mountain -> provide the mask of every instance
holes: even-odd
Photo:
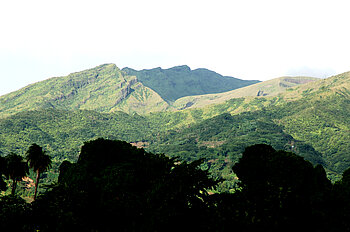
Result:
[[[188,66],[180,66],[164,70],[159,68],[157,69],[137,71],[127,68],[120,70],[115,64],[105,64],[94,68],[79,72],[73,73],[67,76],[51,78],[28,86],[12,93],[0,97],[0,117],[5,117],[23,111],[45,109],[84,110],[93,110],[106,113],[121,111],[128,113],[132,113],[145,114],[151,112],[165,111],[173,107],[169,104],[179,96],[187,96],[195,94],[203,94],[221,92],[237,88],[258,82],[259,81],[247,81],[229,77],[225,77],[212,71],[205,69],[190,70]]]
[[[100,112],[110,112],[123,111],[129,113],[144,113],[152,111],[161,111],[166,109],[168,105],[158,94],[151,89],[145,86],[134,76],[130,76],[121,71],[113,64],[105,64],[98,67],[80,72],[74,73],[64,77],[57,77],[53,78],[33,84],[19,90],[3,96],[0,99],[0,117],[3,117],[24,111],[42,109],[86,110],[94,110]]]
[[[184,97],[176,100],[173,106],[177,109],[194,108],[203,107],[207,105],[214,104],[222,103],[233,98],[252,97],[275,96],[286,91],[286,90],[291,88],[295,86],[301,85],[318,80],[318,78],[306,77],[281,77],[270,80],[254,84],[227,92],[216,94],[210,94]]]
[[[187,96],[220,93],[240,88],[260,82],[256,80],[243,80],[232,77],[224,76],[204,68],[192,70],[188,66],[184,65],[185,66],[178,66],[167,69],[157,68],[153,69],[136,71],[136,70],[129,68],[121,69],[129,75],[136,76],[141,83],[157,92],[164,100],[171,103],[178,99]]]
[[[322,153],[324,158],[328,162],[328,166],[337,172],[342,173],[346,168],[350,167],[350,116],[350,72],[345,73],[315,82],[296,87],[293,91],[288,91],[283,94],[283,98],[286,103],[278,109],[280,117],[275,119],[281,125],[283,125],[285,132],[290,134],[298,140],[306,141],[318,151]]]
[[[278,148],[284,143],[284,146],[289,147],[294,146],[293,152],[299,153],[301,150],[295,145],[295,141],[301,141],[310,146],[319,153],[324,161],[324,165],[330,170],[340,174],[350,166],[350,87],[350,72],[331,77],[310,82],[289,88],[285,91],[275,95],[260,96],[232,99],[220,104],[208,105],[202,108],[194,108],[186,111],[197,112],[197,115],[209,114],[209,112],[226,112],[235,117],[230,126],[223,128],[223,123],[217,123],[210,128],[219,128],[217,129],[206,129],[214,118],[207,118],[206,121],[202,121],[194,126],[190,126],[191,130],[186,128],[176,131],[177,137],[174,138],[180,144],[186,145],[186,141],[193,146],[192,150],[199,150],[202,144],[208,144],[224,151],[226,146],[234,146],[242,139],[238,136],[235,128],[246,128],[246,132],[241,135],[252,144],[254,140],[253,137],[258,135],[259,139],[255,140],[270,144],[275,144]],[[271,139],[267,137],[274,135],[270,130],[276,126],[293,139],[277,145],[278,137]],[[236,119],[243,113],[245,121],[242,126],[241,119]],[[258,128],[259,123],[266,123],[263,128]],[[204,132],[198,130],[192,131],[197,127],[203,128]],[[164,135],[165,138],[171,135]],[[260,131],[257,135],[253,134]],[[231,138],[232,134],[236,137]]]
[[[324,165],[330,178],[336,180],[342,172],[350,166],[350,78],[350,72],[345,73],[325,79],[318,79],[303,77],[282,77],[248,86],[244,88],[217,94],[193,96],[189,96],[182,99],[200,99],[191,106],[176,105],[180,98],[172,104],[162,99],[159,94],[141,82],[138,77],[130,75],[110,63],[92,69],[62,77],[53,78],[29,86],[0,98],[1,117],[0,122],[0,153],[7,154],[12,151],[22,155],[31,143],[38,143],[54,157],[55,166],[66,159],[75,161],[82,142],[100,137],[125,140],[155,153],[163,152],[170,156],[177,156],[189,161],[205,157],[208,166],[215,175],[221,175],[231,180],[235,179],[231,169],[232,164],[237,161],[244,147],[258,143],[266,143],[272,145],[277,149],[292,151],[317,164]],[[200,103],[204,98],[217,95],[217,99]],[[133,112],[146,113],[154,113],[140,115]]]
[[[61,77],[56,77],[32,84],[12,93],[0,97],[0,118],[30,110],[50,109],[67,110],[92,110],[104,113],[110,113],[120,111],[128,113],[136,113],[144,115],[152,112],[173,111],[206,106],[212,104],[222,103],[230,99],[251,96],[272,96],[285,91],[291,87],[316,80],[315,78],[301,77],[285,77],[257,83],[259,81],[246,81],[231,77],[226,77],[206,69],[191,70],[188,66],[179,66],[168,69],[156,69],[136,71],[129,68],[119,69],[115,64],[105,64],[97,67]]]

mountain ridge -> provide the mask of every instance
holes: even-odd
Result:
[[[0,97],[0,117],[4,117],[15,114],[21,111],[53,108],[57,109],[74,110],[96,110],[100,112],[107,113],[118,111],[129,113],[147,114],[153,112],[182,110],[186,108],[200,107],[214,103],[221,103],[236,96],[229,95],[233,91],[246,88],[253,85],[256,81],[246,81],[231,77],[223,76],[213,71],[203,68],[191,70],[189,66],[177,66],[167,69],[158,68],[138,71],[127,68],[121,70],[114,64],[104,64],[94,68],[72,73],[66,76],[50,78],[46,80],[34,83],[14,92],[4,95]],[[186,96],[173,102],[168,98],[162,96],[163,94],[156,91],[158,87],[164,92],[169,92]],[[209,103],[206,99],[213,96],[220,99]],[[198,101],[194,102],[188,101],[184,103],[188,99],[204,99],[204,101]],[[231,91],[223,92],[222,86]],[[285,88],[281,88],[279,92],[287,90]],[[254,85],[258,85],[265,82],[259,82]],[[165,77],[165,81],[158,81]],[[197,95],[204,92],[204,95]],[[141,72],[146,72],[145,76]],[[147,84],[147,80],[151,82]]]
[[[144,114],[152,112],[165,111],[171,108],[171,104],[163,99],[160,95],[149,86],[144,85],[137,77],[119,69],[115,64],[103,64],[94,68],[72,73],[66,76],[50,78],[30,85],[0,97],[0,117],[4,117],[15,114],[21,111],[54,108],[54,109],[77,110],[95,110],[106,113],[121,111],[128,113],[133,113]],[[172,72],[176,72],[182,79],[186,79],[186,72],[193,72],[188,66],[177,66],[169,69]],[[214,79],[220,75],[212,71],[205,69],[198,69],[198,72],[203,72],[207,75],[212,74],[217,75],[209,78]],[[193,84],[185,91],[187,96],[190,94]],[[157,70],[167,72],[160,68],[152,70]],[[197,81],[199,81],[199,76],[197,75]],[[219,83],[221,79],[215,81]],[[179,85],[178,88],[183,88]]]
[[[158,94],[138,81],[136,77],[125,75],[115,64],[104,64],[91,69],[73,73],[63,77],[54,77],[25,87],[19,90],[0,97],[0,114],[2,117],[10,115],[23,110],[33,110],[43,108],[51,108],[73,110],[96,110],[102,112],[109,112],[120,111],[142,113],[157,109],[162,110],[166,109],[168,105]],[[143,104],[146,100],[148,104]],[[129,108],[124,106],[129,104]]]
[[[84,141],[101,137],[124,140],[130,142],[146,144],[146,148],[156,152],[163,152],[171,156],[179,156],[187,161],[205,157],[211,160],[208,165],[216,169],[229,173],[230,168],[229,163],[235,161],[244,147],[257,143],[273,144],[276,148],[292,151],[314,161],[325,165],[329,175],[337,176],[350,166],[350,157],[348,152],[350,148],[350,71],[325,79],[314,80],[300,85],[286,86],[283,77],[273,83],[282,88],[265,96],[256,96],[261,89],[251,87],[254,96],[233,98],[221,103],[177,110],[166,104],[167,110],[141,115],[132,112],[108,111],[88,109],[69,109],[54,107],[38,107],[31,110],[22,109],[15,114],[0,119],[0,153],[17,152],[21,154],[33,142],[40,144],[56,157],[56,163],[65,159],[74,160],[76,152]],[[107,79],[105,74],[98,75],[90,70],[84,78],[77,73],[73,74],[78,78],[71,85],[84,86],[99,79],[108,87],[114,88],[113,105],[122,96],[123,88],[127,100],[141,96],[140,93],[148,94],[147,89],[136,77],[127,75],[122,72],[110,72],[111,77]],[[60,84],[56,94],[44,85],[45,94],[36,96],[42,104],[44,96],[51,98],[61,96],[58,90],[62,91],[68,96],[73,88],[64,89]],[[25,91],[15,93],[9,97],[25,97]],[[117,106],[125,105],[130,110],[130,102],[122,101]],[[120,70],[112,65],[106,65],[112,70]],[[82,98],[78,101],[67,102],[64,104],[80,103]],[[37,84],[37,88],[29,91],[41,92]],[[69,96],[73,98],[81,94],[76,93]],[[56,100],[68,101],[69,97]],[[24,107],[22,103],[13,107]],[[265,85],[270,83],[259,83],[257,85]],[[304,82],[308,79],[298,78]],[[144,90],[140,92],[136,86]],[[288,81],[295,82],[296,78]],[[28,101],[27,106],[31,107]]]
[[[166,69],[159,68],[138,70],[125,67],[121,70],[127,73],[127,74],[137,76],[141,83],[157,92],[167,102],[171,103],[182,97],[196,95],[207,94],[220,93],[243,87],[249,85],[254,84],[261,81],[242,80],[237,78],[222,75],[208,69],[202,68],[192,70],[188,65],[182,65]]]

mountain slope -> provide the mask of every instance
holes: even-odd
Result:
[[[285,133],[289,134],[297,140],[305,142],[315,148],[315,150],[322,154],[322,158],[326,161],[327,167],[336,172],[341,173],[350,166],[350,76],[350,72],[346,72],[335,76],[293,87],[284,92],[272,97],[267,96],[262,98],[258,97],[250,100],[245,99],[246,102],[243,110],[252,109],[256,115],[262,114],[262,117],[269,118],[278,125],[282,127]],[[238,109],[230,109],[226,106],[231,100],[223,104],[214,105],[215,108],[222,107],[226,107],[228,112],[233,112]]]
[[[170,111],[171,107],[149,88],[140,83],[136,77],[127,75],[113,65],[104,65],[93,69],[59,78],[54,78],[41,82],[5,96],[0,99],[2,115],[18,114],[0,119],[0,151],[7,153],[12,151],[21,153],[33,142],[43,145],[49,152],[58,156],[63,155],[59,160],[66,158],[74,159],[74,153],[84,141],[98,137],[118,138],[130,142],[136,142],[156,152],[164,152],[170,155],[178,155],[185,159],[191,160],[201,157],[206,157],[214,160],[219,159],[222,165],[228,165],[226,161],[235,160],[244,147],[256,143],[268,143],[279,149],[288,149],[316,162],[324,164],[330,173],[334,172],[338,175],[350,166],[350,72],[319,80],[304,78],[279,78],[270,82],[256,84],[239,91],[248,95],[247,97],[232,98],[222,103],[176,111]],[[155,97],[155,107],[150,110],[168,110],[142,116],[117,112],[115,110],[122,109],[127,112],[133,112],[130,107],[133,100],[136,110],[149,110],[144,104]],[[39,110],[26,112],[28,109]],[[113,112],[108,114],[100,112]],[[88,111],[80,109],[92,109]],[[119,99],[123,99],[116,104]]]
[[[282,144],[283,149],[290,149],[294,152],[300,152],[300,142],[305,144],[303,154],[308,159],[317,160],[307,155],[318,153],[328,169],[331,176],[335,173],[340,174],[350,166],[350,72],[348,72],[325,79],[321,79],[290,88],[279,94],[271,96],[240,98],[234,98],[220,104],[208,105],[202,108],[191,108],[180,112],[187,116],[186,121],[195,122],[169,132],[163,136],[159,142],[163,152],[167,150],[178,155],[188,153],[195,157],[202,152],[207,153],[207,149],[203,150],[203,146],[208,148],[215,147],[214,153],[220,152],[225,153],[233,149],[226,149],[230,147],[244,148],[243,144],[236,146],[242,141],[247,145],[254,142],[261,142],[271,144],[280,149]],[[234,116],[235,120],[230,119],[230,127],[212,117],[218,115],[227,112]],[[276,127],[283,131],[279,136],[275,136],[273,131]],[[284,134],[290,135],[292,139],[283,140]],[[247,130],[241,135],[237,135],[237,130]],[[237,119],[244,114],[245,123]],[[169,141],[176,141],[173,147]]]
[[[85,141],[101,137],[125,140],[143,147],[147,150],[172,156],[177,156],[189,161],[203,158],[207,161],[204,165],[211,169],[212,176],[223,177],[227,179],[220,188],[227,190],[233,187],[232,182],[235,178],[231,168],[233,163],[237,161],[245,147],[258,143],[270,144],[276,148],[291,151],[304,157],[315,164],[321,164],[325,166],[328,176],[333,180],[337,180],[343,171],[350,166],[350,123],[349,119],[350,111],[350,73],[346,73],[323,80],[319,80],[291,88],[284,92],[273,96],[264,96],[244,98],[234,98],[220,104],[209,105],[202,108],[196,108],[173,112],[160,112],[142,116],[135,114],[130,115],[121,112],[107,113],[83,110],[61,110],[49,108],[36,111],[23,112],[4,118],[0,120],[0,156],[12,152],[23,154],[33,142],[39,144],[53,156],[54,166],[53,172],[57,172],[58,165],[64,160],[76,160],[80,145]],[[54,179],[55,173],[50,173],[48,177]]]
[[[187,66],[179,66],[166,69],[157,68],[153,69],[137,71],[128,67],[121,70],[130,75],[136,76],[141,83],[157,92],[162,98],[168,102],[173,102],[182,97],[194,95],[198,95],[216,93],[220,93],[257,83],[260,81],[243,80],[232,77],[223,76],[215,72],[205,69],[200,69],[192,70]]]
[[[292,91],[288,91],[282,96],[287,103],[277,110],[280,112],[275,112],[280,117],[276,117],[276,122],[283,126],[285,131],[297,139],[306,141],[318,151],[323,154],[324,159],[328,161],[328,166],[337,172],[342,173],[346,168],[350,167],[350,84],[350,72],[341,74],[312,83],[297,87]]]
[[[0,98],[0,116],[3,117],[20,112],[45,108],[72,110],[95,110],[101,112],[113,112],[118,111],[143,113],[151,111],[158,111],[167,109],[168,105],[158,94],[138,81],[135,76],[129,76],[122,72],[113,64],[106,64],[95,68],[71,74],[67,76],[53,78],[30,85],[22,89],[9,94],[5,95]]]
[[[280,93],[293,86],[316,80],[311,78],[299,77],[280,78],[255,84],[256,81],[245,81],[230,77],[225,77],[206,69],[191,70],[188,66],[180,66],[168,69],[156,69],[137,71],[127,68],[120,70],[113,64],[106,64],[97,67],[65,76],[52,78],[33,84],[14,92],[0,97],[0,118],[15,114],[23,111],[45,109],[82,110],[94,110],[99,112],[108,113],[119,111],[130,113],[146,114],[152,112],[182,110],[186,108],[204,107],[208,105],[222,103],[229,99],[250,96],[271,96]],[[207,93],[203,95],[187,96],[172,102],[177,97],[185,95]],[[207,94],[209,93],[226,91],[231,91],[215,94]]]
[[[207,105],[213,104],[217,104],[222,103],[228,100],[233,98],[250,97],[254,97],[275,96],[286,91],[288,89],[296,86],[301,85],[318,80],[317,78],[307,77],[282,77],[258,83],[223,93],[183,97],[175,101],[173,105],[177,110],[188,108],[194,108],[203,107]]]
[[[65,159],[76,160],[79,149],[84,141],[101,137],[131,141],[142,141],[149,137],[152,137],[153,131],[158,129],[157,122],[150,124],[148,119],[136,114],[131,115],[121,112],[107,114],[94,111],[82,110],[71,111],[52,109],[47,109],[43,110],[35,110],[26,112],[22,112],[2,119],[0,119],[0,153],[5,155],[15,151],[18,154],[23,154],[33,142],[39,144],[54,158],[54,163],[57,164]]]

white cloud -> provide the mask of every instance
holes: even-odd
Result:
[[[304,76],[309,76],[313,77],[324,78],[329,77],[337,73],[336,72],[334,69],[326,67],[314,67],[303,66],[299,67],[291,68],[287,71],[286,75],[293,76],[299,76],[297,75]]]

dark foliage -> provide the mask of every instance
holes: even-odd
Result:
[[[34,200],[36,199],[39,182],[40,178],[40,174],[50,169],[52,161],[51,162],[51,157],[47,155],[45,151],[43,151],[42,147],[41,147],[35,143],[31,145],[26,153],[26,159],[29,164],[29,167],[33,169],[34,172],[36,172],[35,190],[34,195]]]
[[[184,228],[189,224],[201,227],[202,222],[208,209],[204,199],[208,197],[205,189],[213,186],[217,183],[210,179],[207,172],[200,170],[197,166],[202,162],[198,161],[188,164],[184,162],[180,163],[175,159],[168,158],[163,155],[155,155],[146,152],[142,149],[138,149],[125,142],[100,139],[85,143],[77,163],[64,162],[60,168],[59,182],[53,189],[37,199],[33,206],[39,220],[37,224],[41,231],[64,231],[72,228],[81,231],[95,230],[100,231],[144,231],[166,231],[170,224],[174,228],[180,229]]]
[[[6,167],[6,162],[5,158],[0,156],[0,192],[3,191],[5,191],[7,188],[5,181],[3,179],[3,175],[7,172],[5,171]]]
[[[0,231],[178,231],[305,231],[348,231],[350,227],[350,168],[344,172],[342,180],[333,184],[327,179],[325,169],[320,165],[314,166],[302,157],[290,152],[275,149],[269,145],[260,144],[247,147],[233,169],[239,180],[234,193],[219,193],[211,195],[207,192],[218,183],[210,178],[208,172],[199,168],[203,160],[189,163],[173,158],[146,152],[122,141],[99,139],[84,143],[77,163],[73,163],[66,161],[61,164],[58,182],[52,186],[50,190],[40,195],[37,200],[30,204],[15,196],[0,197]]]
[[[320,210],[324,212],[325,208],[318,208],[320,203],[327,203],[330,197],[331,183],[327,178],[324,169],[319,165],[314,168],[310,162],[306,161],[301,157],[289,152],[275,150],[270,146],[262,144],[246,148],[241,159],[233,168],[240,181],[239,185],[240,189],[237,193],[245,204],[242,214],[245,215],[249,226],[256,230],[291,231],[298,230],[298,228],[307,228],[314,231],[323,230],[325,227],[320,227],[326,219]]]
[[[10,195],[8,196],[4,196],[0,197],[0,230],[5,232],[10,231],[32,231],[31,218],[31,209],[30,205],[26,203],[23,199],[17,196]]]
[[[26,176],[29,172],[28,166],[26,162],[23,159],[23,157],[14,153],[11,153],[5,157],[6,164],[5,173],[6,177],[12,180],[12,195],[14,195],[16,190],[17,184],[17,182],[22,180],[22,178]]]

